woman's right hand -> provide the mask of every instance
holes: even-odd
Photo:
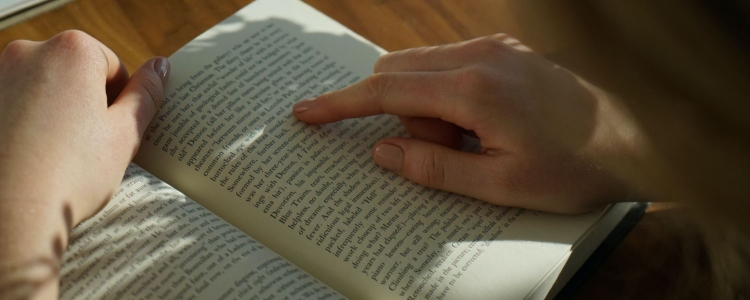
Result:
[[[566,213],[582,212],[618,199],[612,196],[624,193],[624,188],[597,163],[597,157],[606,153],[621,150],[632,132],[616,123],[623,120],[603,93],[568,71],[550,62],[506,35],[499,34],[456,44],[399,51],[382,56],[375,65],[375,74],[349,87],[297,103],[293,110],[298,120],[316,124],[386,113],[399,116],[413,138],[398,137],[383,139],[374,146],[373,159],[379,165],[423,185],[473,197],[495,204]],[[482,148],[481,153],[471,153],[455,150],[465,132],[471,132],[479,138]]]

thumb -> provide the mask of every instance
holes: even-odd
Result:
[[[125,86],[109,109],[114,127],[124,130],[119,136],[126,139],[127,146],[137,147],[146,128],[157,112],[162,102],[164,85],[169,72],[169,63],[167,59],[163,57],[156,57],[147,61],[137,70],[133,74]]]
[[[477,154],[460,151],[441,145],[418,139],[404,138],[387,138],[377,143],[373,152],[373,159],[375,163],[421,185],[433,188],[456,193],[476,198],[483,199],[488,189],[492,186],[491,179],[486,176],[489,170],[485,170],[492,164],[489,157]]]

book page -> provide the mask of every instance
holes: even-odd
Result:
[[[345,299],[337,293],[300,269],[142,169],[132,163],[127,170],[122,183],[113,198],[100,213],[77,226],[71,233],[71,243],[63,257],[61,276],[61,299],[319,299]]]
[[[290,108],[297,101],[357,82],[370,74],[375,61],[384,51],[297,0],[258,0],[188,44],[170,58],[173,67],[163,106],[147,131],[136,162],[347,297],[362,299],[522,299],[570,255],[571,246],[599,218],[601,211],[572,218],[490,205],[470,198],[421,187],[375,165],[369,157],[373,144],[383,137],[407,134],[396,117],[383,115],[315,127],[296,121]]]

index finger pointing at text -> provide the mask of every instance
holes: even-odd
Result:
[[[451,72],[400,72],[398,73],[378,73],[341,90],[325,94],[313,99],[298,102],[294,107],[294,114],[300,121],[316,124],[334,122],[349,118],[354,118],[382,114],[391,114],[401,116],[436,118],[450,122],[465,128],[470,128],[467,102],[462,105],[456,105],[460,96]]]

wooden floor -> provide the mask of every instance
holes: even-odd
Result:
[[[147,59],[155,55],[168,56],[184,44],[250,2],[246,0],[77,0],[0,31],[0,48],[15,39],[44,40],[66,29],[77,29],[85,31],[101,41],[118,54],[129,70],[133,70]],[[307,3],[389,51],[420,46],[450,43],[501,32],[510,33],[530,45],[539,52],[550,56],[557,47],[554,40],[532,40],[525,35],[514,18],[512,2],[501,0],[306,0]],[[665,205],[658,205],[650,210],[625,239],[574,295],[573,299],[665,299],[685,291],[703,290],[699,288],[686,289],[680,270],[685,264],[679,250],[689,236],[683,230],[680,219]],[[705,294],[691,292],[688,298],[701,299]]]

